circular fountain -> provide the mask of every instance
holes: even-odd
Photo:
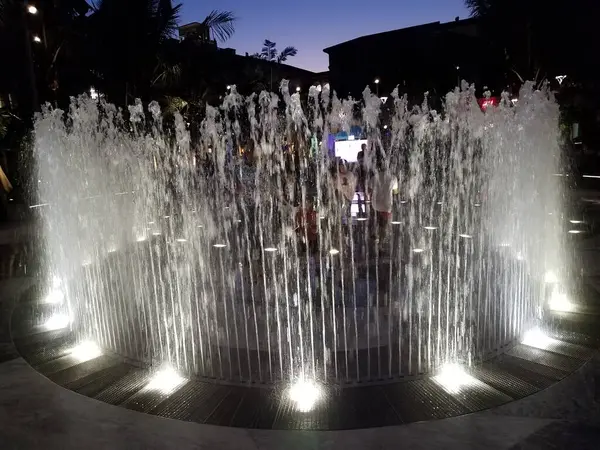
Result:
[[[192,144],[190,129],[181,116],[163,117],[156,102],[145,108],[139,102],[125,115],[110,105],[84,97],[74,101],[68,114],[48,109],[38,118],[35,129],[41,200],[49,205],[42,210],[48,272],[41,309],[30,327],[62,336],[83,362],[102,358],[141,369],[160,378],[145,385],[171,386],[158,397],[173,396],[172,404],[183,405],[177,396],[191,382],[219,389],[282,393],[305,414],[328,387],[327,403],[351,390],[355,403],[366,395],[377,400],[385,388],[387,399],[420,389],[450,394],[469,384],[480,398],[463,408],[451,403],[447,416],[483,408],[529,393],[527,382],[510,381],[516,394],[494,385],[479,366],[515,348],[527,330],[542,324],[548,270],[561,277],[563,257],[560,188],[554,175],[561,159],[558,144],[558,108],[548,92],[524,86],[518,105],[508,101],[484,114],[477,106],[472,87],[447,94],[443,114],[423,107],[410,109],[405,99],[394,92],[392,105],[382,114],[380,101],[366,89],[362,103],[330,96],[329,88],[311,89],[307,99],[288,93],[284,83],[281,96],[265,93],[245,99],[232,89],[220,108],[207,107],[206,117],[197,128],[199,138]],[[369,204],[344,200],[336,187],[343,176],[333,169],[327,146],[328,134],[362,124],[369,144],[365,160],[366,172],[384,172],[398,181],[386,234],[379,234],[380,215],[369,213]],[[92,396],[149,412],[158,406],[119,397],[106,385]],[[383,418],[372,423],[315,425],[318,429],[388,424]],[[316,152],[309,151],[309,140],[314,134],[324,141]],[[414,419],[440,417],[438,407]],[[415,415],[396,411],[402,422]],[[69,357],[64,348],[54,356]]]

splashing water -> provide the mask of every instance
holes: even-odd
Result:
[[[310,380],[330,382],[365,382],[430,372],[447,363],[480,361],[521,336],[535,319],[547,269],[561,276],[563,258],[559,217],[561,192],[554,174],[559,166],[558,108],[548,91],[525,85],[515,106],[506,98],[498,108],[481,113],[472,88],[466,85],[446,95],[444,113],[428,109],[427,102],[412,109],[396,91],[385,107],[367,88],[362,102],[338,99],[328,88],[311,88],[307,99],[290,93],[284,82],[281,96],[265,92],[245,98],[232,89],[219,108],[207,107],[205,120],[192,126],[194,139],[180,114],[166,119],[155,101],[145,109],[139,101],[125,114],[111,105],[84,97],[74,100],[69,111],[45,109],[34,125],[40,202],[49,204],[41,209],[49,273],[60,277],[63,314],[82,339],[128,357],[174,368],[187,374],[236,382]],[[390,214],[372,214],[364,193],[369,177],[359,178],[352,205],[338,185],[343,176],[332,170],[326,139],[331,132],[348,131],[355,125],[363,126],[369,144],[362,173],[374,172],[399,181]]]

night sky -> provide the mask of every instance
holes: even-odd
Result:
[[[288,60],[289,64],[315,71],[324,71],[328,69],[328,56],[323,52],[324,48],[361,36],[435,21],[448,22],[456,17],[467,18],[468,14],[462,0],[305,0],[298,1],[278,0],[177,0],[184,3],[181,24],[202,20],[212,9],[233,11],[238,19],[234,36],[218,46],[235,48],[239,54],[260,52],[264,38],[277,42],[279,50],[291,45],[298,49],[298,55]]]

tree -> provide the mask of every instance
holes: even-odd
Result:
[[[568,72],[570,76],[596,73],[594,66],[598,66],[594,59],[585,56],[592,53],[590,48],[597,40],[593,34],[598,20],[597,10],[589,7],[591,3],[586,0],[558,0],[552,4],[542,0],[465,0],[465,4],[472,16],[480,19],[483,25],[481,29],[490,43],[505,54],[508,69],[518,76],[520,80],[529,79],[541,80]]]
[[[287,47],[280,53],[278,53],[275,42],[265,39],[262,50],[259,57],[262,59],[273,62],[282,63],[286,61],[290,57],[296,56],[298,52],[296,48],[292,46]]]

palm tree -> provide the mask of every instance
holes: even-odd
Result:
[[[260,54],[260,58],[268,61],[280,63],[286,62],[289,57],[297,56],[298,51],[295,47],[291,46],[286,47],[282,52],[278,53],[275,42],[265,39],[262,50]]]

